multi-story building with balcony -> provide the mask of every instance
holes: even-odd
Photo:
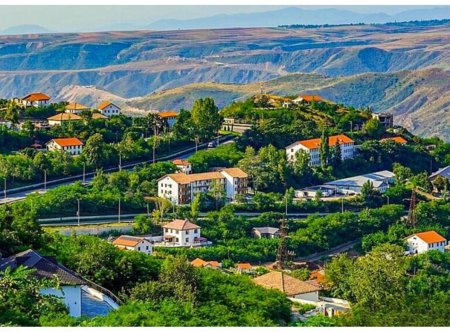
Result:
[[[158,196],[167,198],[174,204],[189,204],[197,193],[204,193],[220,189],[225,191],[227,199],[234,200],[238,194],[246,194],[248,186],[248,177],[245,172],[238,168],[228,168],[219,171],[191,174],[180,173],[168,174],[158,180]]]

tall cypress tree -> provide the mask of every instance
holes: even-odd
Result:
[[[333,161],[332,163],[335,167],[340,165],[341,164],[342,156],[342,152],[340,142],[338,139],[335,146],[334,145],[333,156]]]
[[[321,141],[320,150],[320,156],[321,168],[325,168],[328,163],[329,159],[330,150],[329,145],[329,138],[326,130],[325,127],[322,131]]]

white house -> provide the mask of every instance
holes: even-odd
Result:
[[[48,118],[47,119],[49,126],[62,125],[63,123],[74,122],[82,121],[82,119],[79,115],[75,114],[65,113],[59,113],[59,114],[52,116]]]
[[[111,243],[116,247],[120,249],[128,250],[132,250],[142,252],[148,254],[152,254],[153,248],[152,249],[152,244],[150,241],[143,237],[129,236],[125,235],[121,235]]]
[[[79,103],[71,103],[67,105],[66,104],[65,111],[67,113],[80,115],[83,111],[88,110],[89,110],[89,107]]]
[[[173,127],[174,123],[175,124],[178,113],[174,111],[162,111],[158,113],[159,116],[167,121],[169,128]]]
[[[447,244],[447,240],[442,236],[438,233],[434,231],[427,231],[424,232],[413,234],[407,237],[406,240],[408,247],[408,251],[412,254],[423,253],[430,250],[438,250],[444,253],[444,248]]]
[[[32,106],[37,107],[46,106],[49,104],[50,98],[49,96],[43,93],[31,93],[21,99],[22,104],[26,107]]]
[[[175,219],[173,221],[166,224],[162,226],[163,234],[163,245],[170,246],[182,246],[186,247],[197,246],[208,243],[206,239],[201,237],[201,227],[187,220]]]
[[[0,259],[0,271],[4,270],[8,267],[13,270],[20,266],[24,266],[34,270],[33,274],[36,278],[45,279],[52,279],[57,276],[60,283],[60,288],[51,287],[47,287],[40,289],[40,294],[54,295],[62,300],[67,307],[70,315],[74,317],[80,317],[81,315],[93,317],[101,313],[104,314],[111,310],[118,308],[118,300],[111,292],[88,281],[56,261],[53,257],[46,257],[33,250],[30,249],[4,259]]]
[[[318,95],[301,95],[303,96],[299,96],[292,101],[296,104],[305,103],[318,102],[323,102],[323,99]]]
[[[177,159],[172,161],[172,162],[179,170],[179,172],[187,174],[190,174],[192,171],[192,165],[189,161],[180,159]]]
[[[359,194],[364,184],[368,182],[372,183],[374,189],[382,193],[386,192],[390,185],[394,184],[395,177],[394,173],[386,170],[367,174],[341,179],[325,183],[325,186],[335,188],[336,191],[342,194]]]
[[[287,156],[288,161],[292,162],[296,160],[296,155],[298,151],[304,151],[309,154],[311,166],[320,166],[320,152],[321,138],[313,138],[315,139],[302,140],[289,145],[285,148]],[[354,141],[345,135],[341,134],[340,135],[330,136],[329,139],[329,145],[331,149],[339,143],[341,150],[341,160],[349,159],[353,158],[355,149],[354,146]]]
[[[71,155],[77,155],[81,154],[83,147],[83,142],[81,142],[78,138],[72,137],[70,138],[55,138],[46,143],[47,150],[51,151],[60,150],[64,151],[70,154]]]
[[[109,101],[102,101],[97,107],[97,108],[100,112],[102,114],[107,117],[115,116],[116,115],[120,115],[121,111],[121,108],[118,106]]]
[[[204,193],[212,190],[215,185],[223,186],[227,199],[234,200],[238,194],[246,194],[248,187],[248,175],[243,171],[238,168],[228,168],[215,172],[210,172],[191,174],[180,173],[168,174],[158,180],[158,196],[169,199],[174,204],[187,204],[191,202],[197,193]]]
[[[252,228],[252,234],[254,237],[261,238],[274,238],[279,237],[280,233],[279,228],[271,227],[256,227]]]
[[[295,278],[284,272],[278,271],[272,271],[261,276],[252,279],[253,282],[265,288],[270,289],[276,289],[284,293],[287,297],[291,298],[304,300],[311,301],[319,301],[319,292],[320,288],[307,282]]]

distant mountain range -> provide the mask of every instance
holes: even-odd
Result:
[[[282,25],[301,24],[305,25],[310,24],[321,24],[378,23],[395,22],[421,20],[450,19],[450,6],[437,6],[433,8],[426,8],[410,9],[394,14],[389,14],[382,12],[366,14],[347,9],[342,9],[332,8],[310,9],[295,7],[290,7],[262,12],[216,15],[192,19],[162,19],[151,23],[134,21],[130,22],[116,22],[106,25],[99,25],[91,24],[85,27],[81,25],[75,29],[62,26],[60,31],[55,31],[40,25],[23,25],[13,26],[0,31],[0,35],[26,34],[55,32],[81,32],[151,30],[205,29],[218,28],[257,27],[276,27]]]
[[[287,94],[300,94],[313,90],[332,100],[356,106],[369,106],[378,111],[391,111],[396,114],[398,122],[420,135],[439,135],[450,141],[450,102],[448,95],[450,88],[450,23],[436,24],[413,24],[365,25],[304,29],[268,28],[249,28],[161,31],[112,32],[0,36],[0,97],[7,98],[25,95],[36,90],[50,94],[54,100],[65,100],[83,102],[93,105],[104,99],[112,99],[130,111],[189,107],[197,97],[213,96],[221,107],[233,100],[246,97],[259,91],[259,82],[267,82],[267,90]]]
[[[218,15],[201,18],[185,20],[166,19],[157,21],[147,26],[147,28],[157,30],[190,29],[224,28],[243,27],[276,27],[281,25],[300,24],[321,24],[378,23],[395,22],[417,20],[446,19],[450,18],[450,6],[448,7],[439,7],[427,9],[416,9],[408,10],[392,15],[381,12],[368,14],[360,13],[350,10],[330,8],[308,10],[296,7],[292,7],[264,12],[236,14],[232,15]]]

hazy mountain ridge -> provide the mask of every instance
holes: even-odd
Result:
[[[55,96],[62,87],[69,85],[93,85],[125,98],[137,97],[165,89],[173,88],[190,83],[210,81],[245,84],[274,78],[290,73],[300,72],[325,74],[331,76],[345,76],[368,72],[385,72],[436,67],[448,69],[450,61],[450,25],[434,27],[360,26],[308,29],[274,29],[264,28],[153,32],[149,31],[11,36],[0,37],[0,96],[7,97],[19,96],[37,90],[45,91]]]

